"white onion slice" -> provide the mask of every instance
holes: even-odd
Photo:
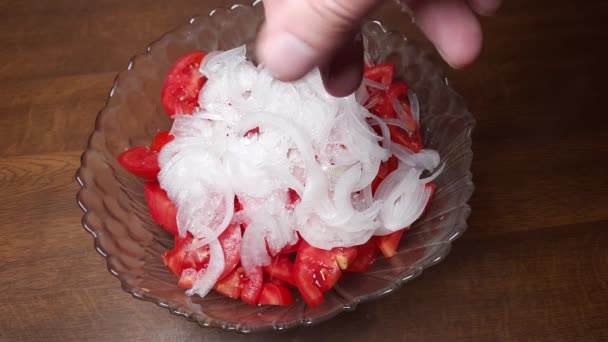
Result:
[[[408,93],[408,98],[410,103],[410,107],[412,114],[413,117],[415,121],[418,126],[420,125],[420,105],[417,96],[414,92],[410,91]]]

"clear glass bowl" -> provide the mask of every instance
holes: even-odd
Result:
[[[429,210],[403,238],[396,255],[389,259],[380,257],[367,273],[346,275],[326,296],[326,303],[314,308],[307,307],[300,299],[291,307],[255,307],[212,293],[205,298],[185,296],[183,289],[176,287],[177,280],[163,265],[160,254],[173,246],[171,237],[150,218],[143,194],[142,181],[127,173],[116,161],[117,154],[132,146],[148,144],[158,131],[171,128],[160,102],[159,95],[163,79],[173,62],[186,52],[197,49],[208,51],[228,49],[247,43],[251,54],[257,28],[263,19],[263,6],[259,1],[252,5],[235,5],[228,9],[216,9],[207,16],[195,17],[186,24],[168,33],[148,47],[145,53],[135,56],[125,71],[119,74],[109,96],[106,106],[101,110],[77,175],[81,188],[77,196],[78,203],[84,212],[83,225],[94,237],[96,250],[106,258],[109,272],[120,279],[123,289],[139,299],[152,302],[203,326],[219,327],[244,333],[274,329],[281,330],[325,321],[345,310],[354,310],[358,303],[387,295],[419,275],[424,269],[437,263],[447,255],[452,241],[466,229],[466,220],[470,212],[467,202],[473,191],[470,169],[472,157],[470,136],[475,122],[461,98],[447,84],[438,67],[431,63],[428,56],[400,33],[387,31],[378,21],[367,22],[363,29],[371,56],[376,61],[396,62],[398,78],[406,79],[417,94],[421,105],[421,124],[426,145],[439,151],[446,164],[445,170],[436,181],[438,188]]]

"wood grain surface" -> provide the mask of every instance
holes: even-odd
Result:
[[[149,303],[138,301],[120,289],[119,282],[106,271],[105,260],[94,251],[92,239],[80,226],[81,211],[76,207],[74,174],[98,110],[102,107],[114,77],[125,65],[132,55],[143,50],[148,43],[194,14],[207,12],[219,2],[195,0],[88,0],[0,0],[0,216],[2,239],[0,246],[0,341],[358,341],[608,341],[608,112],[607,108],[608,2],[601,0],[576,1],[564,0],[507,0],[498,17],[482,19],[486,43],[480,61],[467,69],[448,72],[452,86],[464,96],[478,121],[474,137],[473,179],[476,185],[468,231],[455,244],[449,257],[397,292],[320,325],[279,334],[244,336],[200,327]],[[400,14],[380,9],[380,14],[391,26],[407,30],[414,39],[423,39]]]

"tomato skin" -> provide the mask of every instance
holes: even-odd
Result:
[[[134,175],[149,180],[155,180],[160,170],[158,162],[158,154],[146,146],[139,146],[130,149],[120,154],[117,158],[118,162],[129,172]]]
[[[198,105],[198,100],[199,94],[206,80],[198,70],[205,55],[204,51],[193,51],[181,57],[171,68],[164,82],[161,93],[161,101],[165,110],[170,117],[176,114],[191,114]]]
[[[287,306],[291,305],[295,302],[294,298],[292,294],[287,287],[271,283],[265,283],[260,295],[258,304],[262,305],[266,305]]]
[[[395,82],[390,85],[388,89],[388,93],[389,97],[394,98],[398,100],[400,100],[404,98],[407,98],[408,88],[408,87],[407,83],[403,81],[398,81],[400,82]]]
[[[302,297],[309,306],[315,306],[320,304],[324,301],[323,292],[332,288],[342,275],[340,268],[331,251],[319,249],[309,245],[306,241],[302,241],[300,248],[297,254],[294,268],[296,284]]]
[[[218,281],[214,287],[214,290],[223,295],[232,299],[236,299],[240,298],[242,292],[243,286],[243,280],[244,274],[243,268],[239,266],[236,268],[224,278]]]
[[[410,227],[394,232],[385,236],[380,236],[376,238],[376,240],[378,247],[382,253],[387,259],[395,255],[398,246],[404,232]]]
[[[263,275],[262,268],[258,267],[252,272],[247,276],[243,277],[244,281],[244,285],[241,294],[241,299],[246,303],[252,305],[256,305],[262,290],[263,282]]]
[[[232,224],[227,227],[225,231],[220,234],[219,239],[224,255],[225,264],[224,269],[222,273],[219,278],[220,280],[229,275],[235,268],[238,264],[240,260],[240,250],[242,238],[240,226],[237,224]]]
[[[177,208],[168,197],[167,193],[161,188],[158,182],[146,182],[144,185],[144,191],[147,204],[152,218],[167,231],[175,235],[178,235],[178,229],[176,217],[177,215]]]
[[[272,280],[275,278],[288,283],[292,285],[296,286],[294,275],[294,265],[291,261],[288,256],[284,255],[278,255],[274,257],[269,265],[263,267],[264,272],[270,276]]]
[[[390,86],[393,80],[395,71],[395,65],[390,63],[383,64],[378,64],[371,66],[365,66],[364,71],[363,77],[374,81],[379,82],[386,86]]]
[[[155,137],[150,146],[151,151],[160,152],[163,147],[168,143],[174,140],[174,136],[169,133],[169,131],[160,131]]]
[[[376,238],[372,237],[369,241],[362,245],[358,246],[358,252],[357,257],[349,266],[347,271],[352,272],[363,272],[367,271],[372,264],[376,257],[379,251],[376,242]]]

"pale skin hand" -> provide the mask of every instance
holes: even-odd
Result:
[[[362,76],[362,46],[360,37],[356,34],[362,18],[383,1],[380,0],[265,0],[266,22],[260,33],[257,44],[258,58],[275,77],[287,81],[299,79],[315,67],[320,66],[326,88],[331,95],[342,96],[350,94],[358,87]],[[453,67],[460,68],[473,62],[481,50],[482,34],[477,15],[492,15],[498,8],[502,0],[407,0],[408,5],[413,11],[416,23],[434,45],[442,57]]]

